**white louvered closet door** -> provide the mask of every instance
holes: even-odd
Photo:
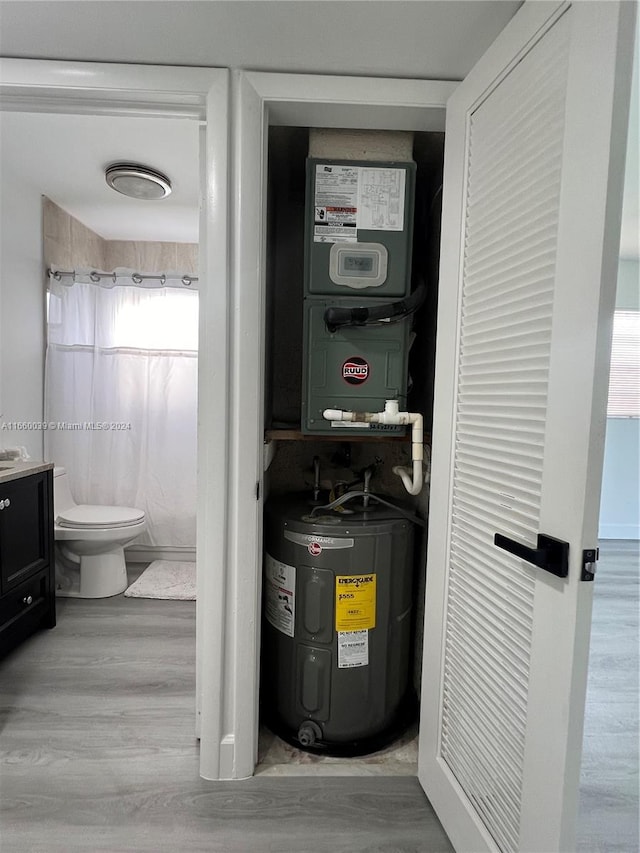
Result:
[[[427,580],[419,777],[456,850],[534,851],[544,853],[573,849],[587,665],[592,583],[582,579],[583,550],[595,550],[604,432],[610,320],[613,314],[621,190],[624,139],[633,32],[629,3],[526,4],[450,100],[447,125]],[[567,577],[539,568],[540,533],[568,543]],[[510,552],[494,544],[497,533],[511,541]]]

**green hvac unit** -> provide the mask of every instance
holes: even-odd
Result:
[[[325,420],[322,413],[328,409],[367,412],[383,411],[386,399],[398,400],[400,410],[406,409],[410,324],[411,262],[416,163],[307,159],[305,231],[304,340],[302,404],[302,432],[309,434],[363,434],[380,433],[403,434],[405,426]]]

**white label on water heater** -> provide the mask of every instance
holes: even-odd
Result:
[[[338,668],[352,668],[366,666],[369,664],[369,655],[368,630],[360,630],[362,631],[342,632],[338,632]]]
[[[266,554],[265,565],[265,615],[268,622],[275,628],[290,637],[294,637],[295,617],[295,590],[296,568],[281,562]]]

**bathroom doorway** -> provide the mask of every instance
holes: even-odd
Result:
[[[29,361],[29,382],[21,400],[5,395],[5,417],[30,425],[25,396],[44,398],[42,425],[53,428],[10,436],[34,458],[43,457],[65,468],[77,503],[140,507],[147,516],[147,530],[137,541],[131,556],[138,561],[174,558],[195,561],[196,509],[199,185],[199,129],[196,123],[171,119],[8,112],[2,120],[3,174],[13,176],[5,194],[26,201],[17,222],[24,242],[33,240],[30,256],[36,261],[42,245],[42,272],[24,271],[16,303],[13,335],[40,341],[21,356]],[[103,178],[105,165],[121,159],[147,162],[169,174],[173,191],[166,199],[132,199],[112,190]],[[14,244],[18,265],[22,244]]]

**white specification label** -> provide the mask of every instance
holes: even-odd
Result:
[[[338,632],[338,668],[352,668],[366,666],[369,664],[369,655],[368,630],[359,630],[361,631],[342,632]]]
[[[344,221],[355,222],[359,168],[355,166],[320,164],[316,165],[315,200],[316,211],[315,215],[316,221],[322,221],[329,210],[333,213],[341,212],[340,219]]]
[[[296,568],[281,562],[266,554],[265,563],[265,614],[268,622],[275,628],[290,637],[294,637],[295,617],[295,588]]]
[[[330,242],[335,243],[340,242],[353,243],[357,242],[357,233],[355,228],[351,227],[345,227],[329,225],[325,226],[315,224],[314,230],[314,242]]]
[[[360,169],[359,183],[357,228],[373,230],[402,231],[404,226],[405,174],[404,170],[392,168],[364,168]]]
[[[402,231],[404,227],[404,214],[406,170],[390,167],[365,167],[323,164],[317,164],[315,178],[314,217],[314,242],[358,242],[357,229],[388,231]]]

